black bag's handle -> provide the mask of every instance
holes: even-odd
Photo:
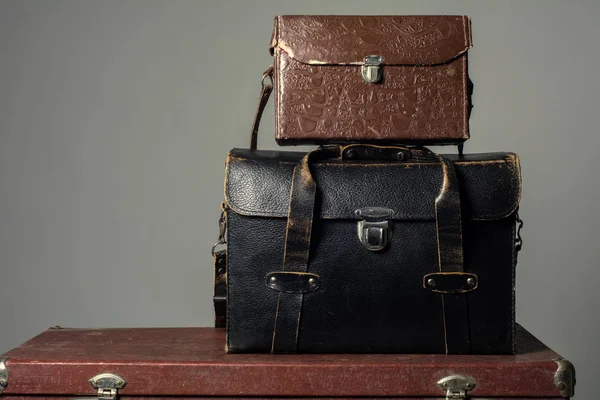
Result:
[[[439,262],[439,271],[435,277],[443,283],[448,280],[449,275],[461,274],[464,270],[460,200],[458,184],[454,165],[444,157],[436,154],[425,148],[411,148],[399,146],[379,146],[359,144],[344,146],[328,146],[319,148],[306,154],[295,168],[293,173],[286,233],[284,259],[281,273],[307,274],[317,189],[317,185],[312,176],[310,165],[318,159],[337,157],[352,158],[360,153],[367,154],[391,150],[389,154],[400,154],[411,159],[436,162],[441,165],[443,176],[442,188],[435,201]],[[457,354],[470,353],[470,344],[466,298],[456,291],[425,287],[443,295],[441,300],[444,316],[445,344],[447,353]],[[286,293],[280,292],[278,296],[271,353],[295,353],[297,349],[299,330],[304,292]],[[435,280],[427,279],[435,285]]]

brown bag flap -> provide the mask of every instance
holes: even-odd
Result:
[[[430,65],[446,63],[466,52],[472,46],[470,17],[464,16],[278,16],[275,20],[275,26],[270,48],[272,54],[275,48],[279,48],[292,58],[303,63],[317,65],[321,64],[362,65],[364,57],[370,55],[384,56],[384,65]]]

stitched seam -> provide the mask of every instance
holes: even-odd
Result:
[[[237,214],[249,217],[263,217],[286,218],[286,216],[280,212],[260,211],[245,209],[238,206],[228,198],[226,198],[227,206]],[[508,217],[514,213],[520,204],[517,202],[506,211],[502,213],[492,214],[484,218],[482,217],[473,217],[465,218],[466,220],[477,221],[497,221]],[[391,220],[418,221],[432,221],[436,218],[422,215],[411,218],[405,217],[392,217]],[[357,219],[340,217],[329,214],[323,214],[318,217],[324,220],[355,220]]]
[[[296,353],[297,352],[298,342],[300,323],[300,322],[302,311],[303,303],[304,293],[302,293],[297,296],[300,296],[299,302],[300,302],[298,315],[297,322],[294,344],[294,353]]]
[[[317,191],[316,187],[316,183],[312,177],[312,174],[310,174],[310,179],[309,183],[312,183],[313,187],[312,189],[313,193],[312,198],[313,204],[313,208],[311,206],[309,223],[305,239],[307,243],[306,256],[306,262],[304,266],[304,272],[308,272],[308,264],[310,257],[310,250],[312,230],[314,218],[314,211],[316,200]],[[299,308],[294,346],[294,352],[297,352],[298,341],[300,325],[300,321],[302,312],[304,293],[301,293],[299,301],[300,303]],[[309,173],[310,173],[309,162],[310,155],[306,155],[303,164],[306,163],[306,167]],[[291,204],[291,197],[290,202]]]
[[[288,237],[289,233],[290,223],[289,225],[291,211],[292,197],[294,190],[294,185],[295,177],[297,170],[295,167],[292,176],[288,206],[288,214],[286,228],[286,232],[284,244],[284,254],[283,258],[282,271],[285,271],[287,252]],[[275,353],[275,338],[277,331],[277,321],[279,314],[279,309],[281,296],[281,292],[278,296],[277,307],[274,326],[273,331],[273,336],[271,353]]]
[[[512,353],[515,353],[515,335],[516,325],[515,316],[516,312],[515,308],[516,302],[516,250],[515,246],[516,232],[516,217],[512,224],[511,236],[512,244],[512,253],[511,257],[512,261],[511,281],[512,279],[511,308],[511,340],[512,344],[511,347]]]
[[[275,342],[277,323],[279,313],[279,309],[281,293],[278,294],[276,309],[276,313],[274,323],[272,340],[271,353],[275,353]]]
[[[226,320],[226,351],[229,352],[230,346],[230,325],[229,320],[231,315],[230,310],[230,291],[231,293],[229,280],[230,272],[230,268],[229,270],[230,265],[229,248],[227,248],[226,259],[226,273],[225,277],[226,285],[226,313],[227,311]],[[227,243],[231,242],[230,241],[230,231],[228,228],[226,232],[227,236]],[[229,224],[227,211],[225,210],[226,224]]]
[[[437,250],[438,256],[438,268],[441,273],[442,271],[441,258],[440,249],[439,226],[437,215],[438,211],[437,204],[437,200],[442,196],[445,189],[446,174],[444,174],[442,190],[441,190],[439,195],[436,197],[435,208],[435,212],[436,216],[435,220],[436,228]],[[441,299],[443,320],[444,340],[445,351],[448,355],[448,346],[447,333],[446,318],[444,297],[442,294]],[[443,172],[445,167],[442,162],[441,167]]]
[[[465,130],[463,137],[465,140],[470,138],[469,120],[469,103],[473,104],[472,103],[472,95],[473,94],[469,95],[468,81],[468,67],[467,69],[468,59],[465,52],[463,63],[462,61],[463,77],[463,81],[462,79],[464,95],[462,96],[463,100],[463,106],[461,110],[463,117],[464,130]],[[471,97],[471,100],[468,98]]]
[[[445,354],[449,354],[448,346],[447,329],[445,306],[444,295],[441,295],[441,297],[443,321],[444,340]]]

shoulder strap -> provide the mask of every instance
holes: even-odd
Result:
[[[262,85],[260,94],[259,101],[254,120],[252,126],[250,142],[250,149],[254,150],[257,149],[257,140],[260,122],[265,108],[268,102],[270,96],[273,90],[273,67],[272,65],[263,73],[262,82],[261,80]],[[269,82],[265,82],[268,78]]]
[[[336,146],[320,148],[307,154],[294,169],[291,188],[289,212],[286,231],[285,251],[282,271],[303,274],[308,270],[310,246],[317,190],[317,185],[312,176],[309,165],[317,159],[340,156],[344,148]],[[436,155],[441,165],[443,173],[443,186],[435,202],[438,237],[439,267],[440,273],[460,273],[464,271],[460,203],[457,179],[453,164],[442,156]],[[302,312],[303,292],[287,293],[281,292],[278,296],[271,353],[293,353],[297,351],[299,331]],[[446,353],[451,354],[469,353],[470,348],[468,318],[466,304],[466,298],[463,294],[448,293],[441,296],[444,315]],[[423,152],[419,150],[421,157]]]

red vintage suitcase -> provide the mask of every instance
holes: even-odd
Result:
[[[491,399],[506,398],[547,400],[572,397],[575,380],[573,366],[520,327],[517,336],[517,354],[512,356],[382,355],[312,355],[226,354],[224,350],[224,330],[212,328],[151,329],[50,329],[3,356],[0,366],[0,387],[6,400],[51,398],[56,400],[83,396],[93,399],[140,399],[154,397],[321,397],[374,397],[434,399],[457,399],[464,398]]]

